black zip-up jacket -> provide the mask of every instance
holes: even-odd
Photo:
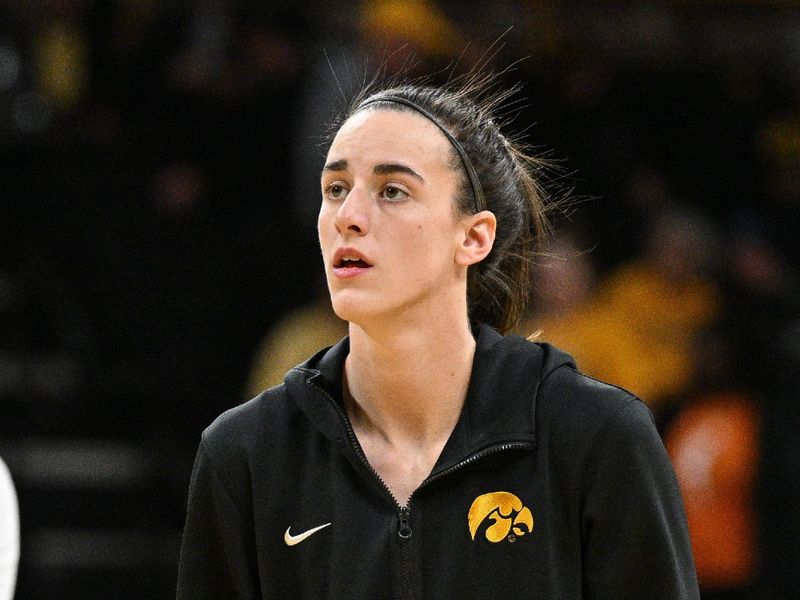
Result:
[[[193,471],[179,573],[179,600],[228,599],[526,599],[693,600],[699,597],[683,510],[675,478],[647,407],[629,393],[578,373],[570,357],[549,346],[502,335],[481,325],[466,402],[456,426],[430,476],[415,490],[407,507],[400,507],[366,460],[341,405],[341,374],[349,346],[347,338],[287,373],[285,383],[222,415],[204,432]]]

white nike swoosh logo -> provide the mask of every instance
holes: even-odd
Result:
[[[331,523],[328,523],[321,525],[294,536],[290,534],[291,527],[288,527],[284,535],[284,541],[287,546],[293,546],[303,541],[315,533],[331,525]]]

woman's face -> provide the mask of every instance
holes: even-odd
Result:
[[[453,303],[466,296],[466,266],[458,262],[458,249],[465,237],[464,224],[455,214],[454,203],[458,176],[451,166],[451,149],[448,141],[436,126],[418,114],[367,108],[344,123],[331,145],[321,177],[322,199],[318,228],[326,275],[334,309],[341,318],[361,324],[377,318],[435,318],[440,311],[454,310]]]

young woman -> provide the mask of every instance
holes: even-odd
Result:
[[[480,82],[452,90],[409,85],[378,91],[356,100],[334,136],[323,171],[319,237],[333,308],[350,326],[349,336],[288,372],[285,383],[220,416],[203,434],[192,478],[178,585],[178,598],[437,599],[698,599],[684,516],[674,476],[648,410],[631,394],[580,374],[568,356],[547,345],[504,335],[523,312],[529,264],[545,223],[534,161],[500,131],[490,112],[498,98],[479,101],[486,88]]]

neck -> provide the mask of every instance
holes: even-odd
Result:
[[[462,319],[440,319],[417,326],[406,326],[378,332],[367,330],[355,324],[350,323],[350,352],[345,363],[347,409],[355,427],[391,442],[402,440],[418,443],[446,439],[454,427],[466,396],[475,348],[465,311]]]

